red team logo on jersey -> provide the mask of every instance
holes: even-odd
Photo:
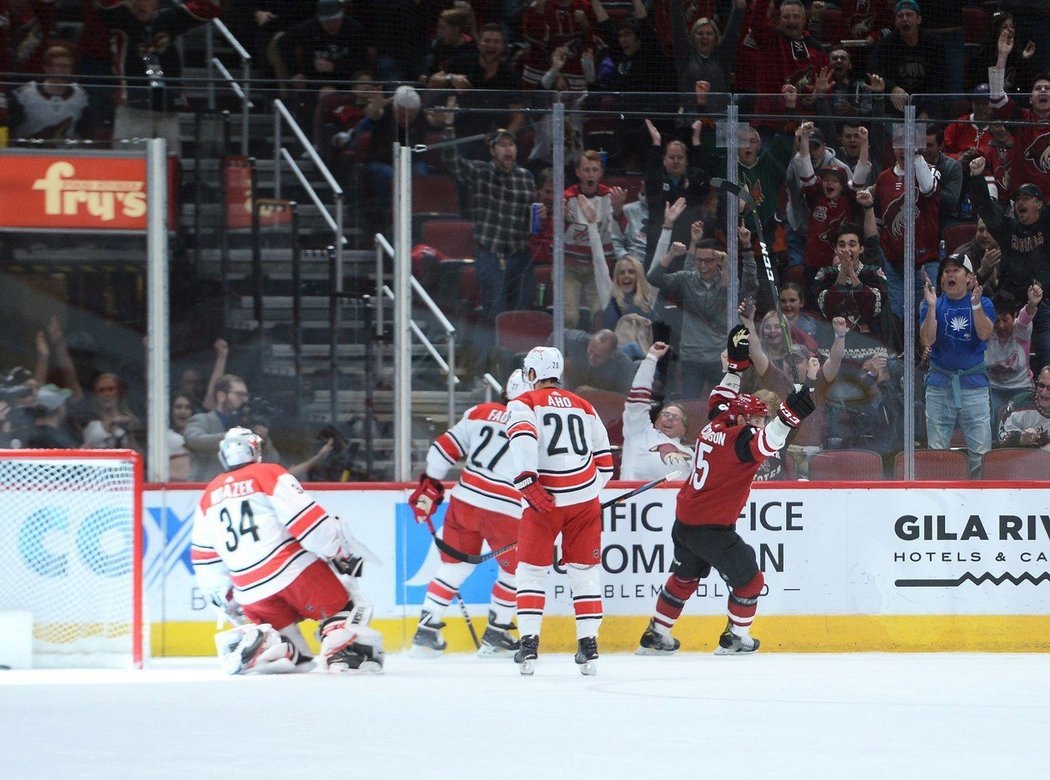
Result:
[[[1050,173],[1050,134],[1044,133],[1036,137],[1034,141],[1024,150],[1024,159],[1029,162],[1038,170],[1042,173]]]

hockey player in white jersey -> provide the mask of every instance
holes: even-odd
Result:
[[[297,623],[312,618],[320,623],[321,649],[329,672],[381,671],[384,660],[382,635],[368,625],[373,610],[356,585],[364,559],[371,554],[341,527],[339,518],[328,514],[283,466],[262,463],[262,439],[251,430],[239,427],[228,430],[220,444],[219,458],[225,471],[208,484],[194,513],[190,557],[201,589],[236,627],[215,637],[224,670],[229,674],[307,671],[314,665]],[[345,586],[333,567],[347,578]]]
[[[517,606],[521,645],[514,657],[522,674],[532,675],[538,655],[539,637],[545,603],[545,581],[553,564],[552,553],[557,535],[562,534],[561,557],[567,569],[572,594],[578,644],[575,660],[584,675],[597,673],[597,635],[602,616],[599,564],[601,560],[601,508],[597,495],[612,476],[613,464],[607,432],[590,402],[559,387],[564,365],[561,353],[554,347],[535,347],[524,359],[523,372],[533,388],[508,404],[510,448],[519,471],[514,481],[528,505],[523,513],[518,535]]]
[[[625,404],[623,415],[623,454],[620,471],[620,479],[646,481],[657,479],[677,470],[693,471],[693,442],[686,440],[688,421],[687,413],[681,405],[671,402],[664,405],[654,423],[651,419],[652,389],[657,363],[668,351],[670,345],[655,341],[639,365]]]
[[[441,481],[459,460],[465,462],[459,480],[452,490],[443,528],[443,540],[455,549],[468,554],[479,554],[484,540],[494,551],[517,541],[518,522],[522,512],[521,497],[512,483],[517,471],[509,454],[509,441],[506,433],[507,411],[505,403],[489,402],[470,407],[455,425],[436,439],[428,451],[426,468],[408,501],[418,523],[427,522],[443,499],[444,489]],[[441,565],[428,586],[410,655],[421,657],[440,655],[448,645],[441,633],[443,614],[476,566],[441,553]],[[506,656],[518,649],[518,641],[513,637],[515,607],[517,554],[513,547],[496,557],[500,570],[492,591],[488,620],[478,653],[482,657]],[[503,391],[507,401],[530,389],[518,368],[510,376]]]

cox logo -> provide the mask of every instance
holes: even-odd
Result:
[[[132,571],[134,550],[132,534],[133,520],[129,511],[122,507],[104,507],[91,512],[77,524],[72,523],[67,508],[56,506],[41,508],[30,515],[19,529],[18,548],[21,559],[30,570],[43,577],[55,578],[68,576],[75,557],[86,569],[100,577],[119,577]]]

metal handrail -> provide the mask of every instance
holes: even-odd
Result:
[[[333,232],[338,236],[338,232],[339,228],[336,221],[331,215],[327,208],[320,199],[315,190],[303,173],[300,167],[294,158],[286,148],[281,148],[279,151],[284,160],[288,163],[299,182],[304,188]],[[342,236],[342,242],[347,243],[346,237]]]
[[[490,373],[486,372],[481,377],[484,388],[485,402],[491,402],[493,397],[493,392],[500,393],[503,391],[503,387],[497,379]]]
[[[328,168],[321,159],[313,145],[308,139],[282,100],[278,98],[272,102],[275,109],[275,159],[275,188],[277,193],[276,197],[280,198],[280,183],[279,150],[282,149],[280,129],[282,119],[286,122],[293,133],[322,175],[333,192],[340,198],[345,193]]]
[[[217,67],[241,101],[241,121],[242,125],[241,142],[241,154],[247,157],[249,146],[249,113],[253,106],[250,95],[252,56],[220,19],[216,18],[206,27],[206,58],[209,73],[208,96],[208,105],[210,110],[215,110],[215,83],[212,72],[212,67]],[[214,55],[213,29],[217,29],[241,60],[243,86],[236,81],[222,63]]]
[[[435,360],[447,378],[448,406],[448,422],[450,426],[455,422],[455,388],[459,381],[455,373],[455,350],[457,330],[422,286],[414,277],[409,277],[412,289],[424,303],[443,329],[447,340],[447,361],[440,356],[429,340],[413,320],[408,321],[410,328]],[[395,296],[388,286],[382,283],[383,274],[382,257],[384,252],[393,260],[395,256],[394,249],[381,233],[374,236],[377,249],[377,286],[381,295],[393,300]],[[382,298],[377,296],[377,318],[382,328]]]
[[[274,198],[281,199],[281,158],[288,160],[301,185],[305,188],[326,219],[333,232],[336,293],[343,293],[343,246],[348,243],[343,233],[343,215],[344,191],[338,183],[283,102],[278,98],[273,101],[274,113]],[[283,146],[281,130],[283,119],[305,150],[335,196],[335,216],[333,220],[330,213],[321,203],[312,185],[308,183],[298,165]],[[333,323],[337,328],[340,323]]]
[[[410,320],[409,326],[419,341],[438,364],[440,369],[446,374],[450,373],[449,363],[442,357],[433,344],[422,331],[414,320]],[[383,294],[390,300],[394,300],[395,296],[389,286],[383,285]],[[458,377],[457,379],[452,372],[452,377],[453,381],[458,382]]]

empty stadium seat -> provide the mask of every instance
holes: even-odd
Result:
[[[969,480],[969,466],[966,452],[961,450],[915,450],[914,454],[915,462],[915,480]],[[905,454],[902,450],[894,458],[894,478],[900,480],[904,478]]]
[[[878,481],[883,479],[883,465],[881,456],[874,451],[859,449],[853,450],[846,449],[822,451],[816,454],[809,460],[809,479],[815,481]]]
[[[469,220],[457,220],[435,219],[422,224],[421,239],[422,243],[432,246],[439,250],[447,257],[451,259],[474,259],[476,250],[474,240],[473,223]]]
[[[1045,481],[1050,478],[1050,452],[1034,448],[1005,448],[992,450],[983,456],[982,480],[1032,480]]]

